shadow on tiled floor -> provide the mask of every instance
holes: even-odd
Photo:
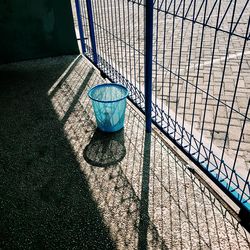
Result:
[[[19,72],[20,79],[1,86],[1,122],[0,135],[3,142],[0,146],[1,162],[3,166],[0,173],[3,180],[1,187],[1,226],[3,246],[35,246],[40,243],[52,247],[56,244],[82,249],[154,249],[249,249],[249,235],[237,222],[205,186],[189,171],[185,162],[164,143],[156,130],[150,135],[144,133],[144,117],[128,102],[126,116],[126,124],[124,130],[110,136],[97,131],[90,101],[87,96],[87,90],[92,86],[105,81],[87,60],[81,58],[65,77],[57,81],[57,79],[73,59],[71,56],[49,60],[44,60],[4,66],[6,77],[10,73],[9,68]],[[1,77],[1,83],[8,79]]]

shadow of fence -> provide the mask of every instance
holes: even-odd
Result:
[[[109,229],[118,249],[122,248],[133,249],[137,248],[142,249],[146,247],[158,249],[186,249],[197,248],[202,249],[206,248],[223,249],[249,249],[249,235],[246,231],[202,182],[192,172],[185,162],[162,141],[158,134],[154,131],[150,137],[144,133],[144,119],[129,102],[127,108],[125,129],[114,136],[106,137],[97,131],[90,101],[87,96],[87,89],[96,84],[104,82],[98,73],[94,72],[74,108],[64,122],[64,130],[82,170],[87,177],[94,198],[98,205],[105,222]],[[70,92],[74,96],[80,86],[80,82],[88,73],[91,66],[84,59],[72,72],[72,76],[76,75],[80,77],[77,81],[66,80],[60,89],[51,100],[56,111],[60,117],[64,117],[66,107],[70,106],[73,97],[66,97]]]

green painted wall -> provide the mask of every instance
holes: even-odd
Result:
[[[28,59],[79,53],[76,40],[71,9],[70,0],[0,0],[0,63],[24,60]]]

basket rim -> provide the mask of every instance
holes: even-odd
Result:
[[[111,103],[120,101],[124,99],[128,96],[129,93],[127,88],[124,86],[120,84],[116,83],[102,83],[104,84],[99,84],[94,86],[89,89],[88,94],[89,98],[94,101],[104,103]],[[112,86],[124,89],[126,91],[123,97],[119,98],[120,99],[110,100],[99,100],[95,98],[94,99],[92,95],[91,97],[91,94],[94,90],[98,88],[102,88],[106,86]]]

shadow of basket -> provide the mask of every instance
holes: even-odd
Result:
[[[110,133],[100,131],[102,130],[97,129],[96,130],[90,142],[85,148],[83,152],[83,156],[86,161],[90,164],[94,166],[101,167],[108,167],[116,165],[118,163],[125,157],[126,153],[126,149],[124,145],[124,129],[122,129],[116,132]]]

